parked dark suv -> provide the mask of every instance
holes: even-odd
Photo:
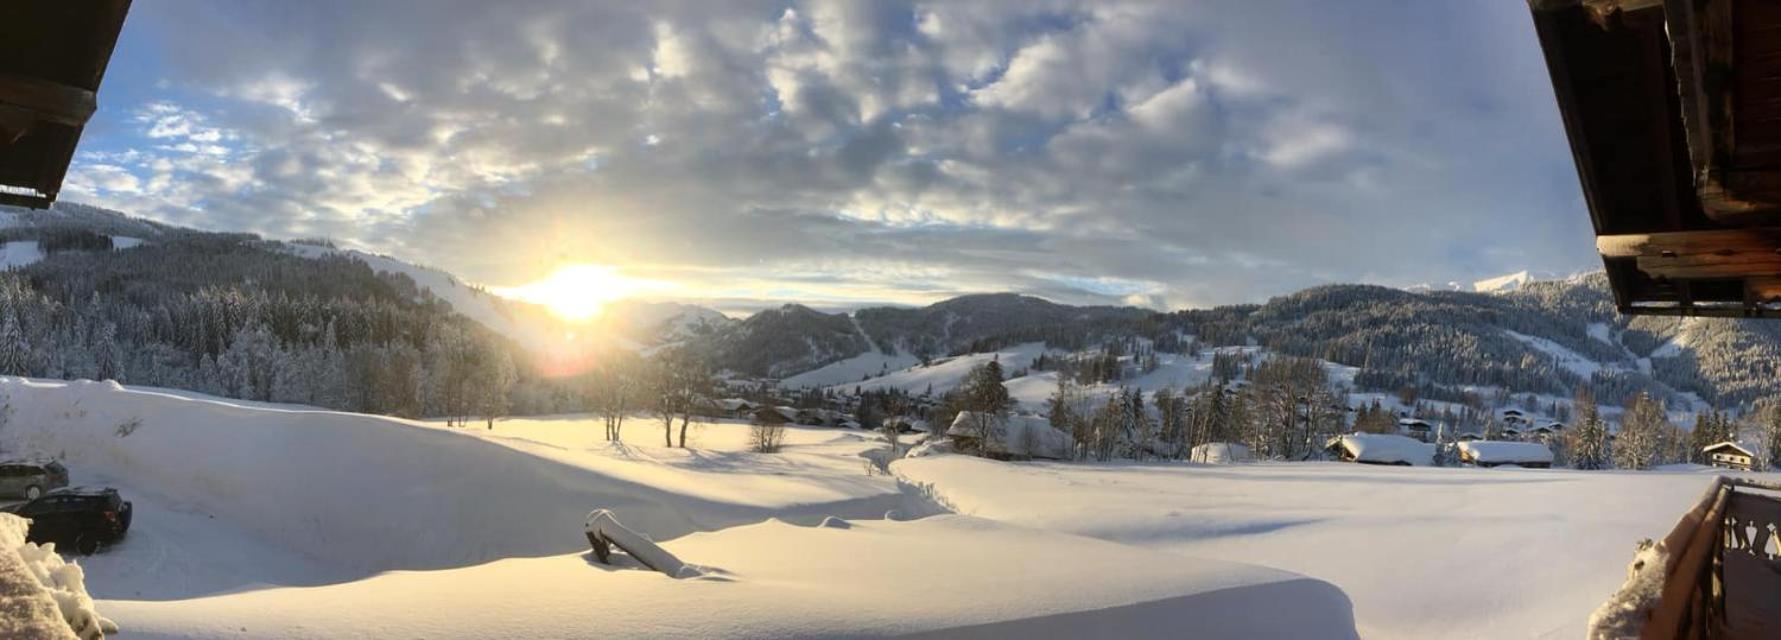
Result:
[[[3,510],[32,520],[27,539],[37,543],[54,542],[61,548],[71,548],[82,554],[93,554],[103,545],[109,545],[123,538],[131,523],[133,507],[131,502],[123,500],[115,488],[78,487],[52,490],[36,499]]]
[[[70,482],[67,468],[58,461],[50,460],[8,460],[0,462],[0,497],[21,497],[28,500],[35,499],[51,490],[67,486]]]

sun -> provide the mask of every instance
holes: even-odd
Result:
[[[590,264],[572,264],[559,267],[542,279],[514,287],[496,288],[495,292],[504,296],[544,306],[560,318],[571,321],[585,321],[597,317],[608,303],[621,299],[664,288],[665,284],[657,281],[625,276],[615,267]]]

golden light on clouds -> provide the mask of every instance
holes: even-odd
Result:
[[[672,283],[623,275],[616,267],[590,264],[572,264],[559,267],[541,279],[515,287],[495,288],[495,292],[503,296],[543,306],[564,320],[583,321],[597,317],[606,304],[622,299],[666,291],[676,288]]]

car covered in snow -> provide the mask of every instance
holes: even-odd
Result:
[[[8,507],[3,510],[31,520],[28,541],[39,543],[53,542],[64,548],[72,548],[83,554],[95,553],[101,546],[112,544],[122,539],[130,528],[133,512],[132,502],[122,499],[116,488],[77,487],[52,490],[28,502]]]
[[[29,500],[38,498],[46,492],[62,487],[66,487],[69,483],[68,469],[56,460],[8,460],[0,462],[0,497],[23,498]]]

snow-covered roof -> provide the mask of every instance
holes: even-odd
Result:
[[[1075,441],[1071,435],[1053,427],[1046,418],[1034,416],[1015,415],[998,418],[993,428],[997,437],[985,445],[991,453],[1039,458],[1062,459],[1070,457],[1075,447]],[[977,436],[975,420],[977,412],[961,411],[946,432],[946,436],[973,438]]]
[[[1472,462],[1496,464],[1551,463],[1553,459],[1552,451],[1546,445],[1538,443],[1493,441],[1480,440],[1461,442],[1457,445],[1461,452],[1462,458]]]
[[[755,407],[756,405],[744,399],[738,398],[726,398],[718,401],[719,405],[727,411],[749,410]]]
[[[1747,456],[1754,457],[1756,455],[1751,448],[1741,443],[1733,441],[1723,441],[1703,447],[1702,451],[1704,452],[1722,448],[1732,448],[1737,450]]]
[[[1398,424],[1402,427],[1407,427],[1411,428],[1420,427],[1426,429],[1430,427],[1430,424],[1426,421],[1420,419],[1410,418],[1403,418],[1398,421]]]
[[[1401,435],[1357,433],[1341,436],[1331,445],[1344,449],[1355,461],[1382,463],[1404,463],[1427,466],[1432,464],[1435,449],[1434,445]]]

